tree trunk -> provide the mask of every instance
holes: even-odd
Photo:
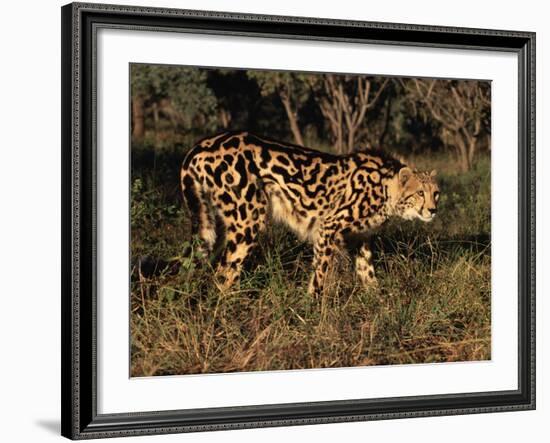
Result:
[[[132,134],[132,138],[136,141],[141,141],[145,134],[144,113],[144,101],[142,97],[137,95],[132,98],[132,121],[133,125]]]
[[[174,107],[170,99],[165,98],[160,100],[158,109],[166,116],[169,118],[174,128],[177,129],[179,123],[182,119],[180,114]]]
[[[477,149],[477,137],[473,136],[469,139],[468,144],[468,158],[469,166],[472,167],[474,161],[474,157]]]
[[[329,128],[332,133],[332,137],[334,144],[334,149],[338,154],[342,154],[344,150],[343,110],[341,102],[337,96],[338,92],[338,88],[333,75],[327,75],[323,82],[323,88],[326,94],[326,96],[319,99],[318,102],[323,115],[329,124]]]
[[[462,172],[466,172],[470,170],[470,166],[471,166],[469,157],[466,144],[461,135],[457,133],[455,137],[455,142],[458,152],[459,158],[460,168]]]
[[[337,151],[339,154],[343,154],[344,147],[343,146],[343,117],[341,108],[338,108],[337,113],[336,139],[336,147]]]
[[[304,145],[303,140],[300,129],[298,123],[297,115],[292,108],[289,97],[283,96],[281,97],[289,122],[291,131],[293,135],[296,144],[302,146]]]
[[[155,143],[157,148],[160,143],[161,135],[159,131],[159,128],[160,118],[158,105],[155,101],[152,106],[153,110],[154,129],[155,137]]]
[[[386,106],[384,108],[384,125],[381,133],[378,138],[378,143],[377,148],[381,148],[384,144],[384,141],[387,135],[389,127],[391,113],[390,112],[392,104],[393,97],[394,96],[390,94],[386,102]]]
[[[345,153],[349,153],[353,151],[355,146],[355,128],[350,127],[349,129],[348,127],[347,152]]]
[[[221,124],[224,129],[228,129],[230,125],[231,119],[231,112],[223,108],[220,108],[219,115]]]

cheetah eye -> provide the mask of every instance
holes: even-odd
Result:
[[[418,190],[418,194],[420,197],[424,197],[424,191],[420,190],[419,192]]]
[[[434,194],[434,198],[436,201],[439,200],[440,194],[437,190]]]

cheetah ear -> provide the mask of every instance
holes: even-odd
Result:
[[[405,185],[412,176],[413,175],[413,171],[408,167],[403,167],[403,168],[399,170],[399,182],[402,186]]]
[[[432,177],[432,178],[436,176],[437,174],[437,169],[436,171],[435,169],[430,172],[430,177]]]

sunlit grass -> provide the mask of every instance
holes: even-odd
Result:
[[[490,235],[490,161],[482,157],[476,168],[468,174],[457,174],[441,159],[439,178],[442,194],[439,213],[433,223],[393,221],[376,233],[374,242],[375,258],[379,287],[371,290],[362,289],[345,259],[330,290],[316,299],[306,294],[311,267],[311,247],[300,242],[282,226],[273,226],[262,236],[259,247],[247,265],[240,287],[224,294],[219,293],[212,280],[213,268],[198,268],[181,254],[184,249],[191,246],[185,211],[171,199],[173,194],[160,190],[143,178],[141,188],[133,191],[132,254],[134,258],[146,256],[181,265],[147,277],[134,272],[131,287],[131,372],[133,376],[357,366],[364,365],[426,363],[490,359],[490,278],[491,274]],[[430,158],[415,161],[429,168]]]

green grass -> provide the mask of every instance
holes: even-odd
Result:
[[[132,254],[134,258],[146,256],[182,264],[175,273],[172,267],[152,277],[145,277],[134,269],[131,290],[131,376],[358,366],[363,365],[425,363],[490,359],[490,288],[491,266],[490,243],[490,159],[479,158],[475,168],[465,175],[454,171],[454,163],[444,156],[414,159],[419,168],[438,168],[441,193],[439,214],[431,224],[392,220],[374,235],[375,262],[380,287],[368,291],[361,287],[346,259],[341,260],[339,275],[331,290],[316,299],[306,294],[311,268],[311,247],[300,242],[282,226],[273,226],[261,237],[259,247],[247,265],[239,288],[222,295],[212,283],[212,268],[195,269],[191,261],[181,256],[184,248],[191,245],[188,219],[178,200],[177,189],[166,185],[166,173],[134,174],[132,196]],[[163,158],[156,164],[162,170]]]

